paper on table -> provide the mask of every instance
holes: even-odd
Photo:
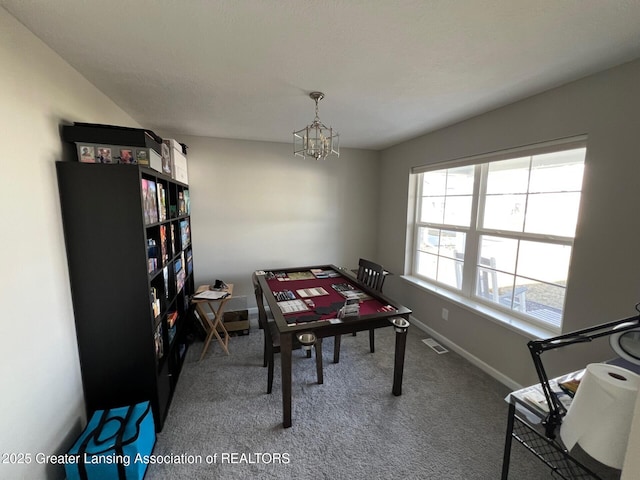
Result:
[[[230,294],[224,291],[219,291],[205,290],[198,293],[193,297],[194,299],[217,300],[225,298]]]

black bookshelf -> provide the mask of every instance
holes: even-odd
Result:
[[[150,169],[136,165],[109,165],[67,161],[56,163],[75,320],[86,407],[89,415],[96,410],[127,405],[147,400],[151,402],[157,431],[162,429],[188,346],[186,335],[187,318],[191,314],[189,300],[194,291],[193,268],[190,228],[188,186]],[[164,191],[164,202],[160,197],[158,190]]]

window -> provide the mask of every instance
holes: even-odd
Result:
[[[424,167],[414,169],[417,185],[417,197],[412,275],[451,289],[468,298],[482,302],[512,315],[555,331],[561,328],[570,261],[578,214],[586,149],[584,140],[548,145],[461,161],[447,168],[431,169]]]

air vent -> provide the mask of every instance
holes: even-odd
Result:
[[[438,343],[435,339],[431,338],[427,338],[422,340],[423,344],[424,343],[437,353],[440,354],[447,353],[448,351],[447,349]]]

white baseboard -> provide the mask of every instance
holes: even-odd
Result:
[[[455,352],[513,391],[523,387],[513,380],[489,365],[445,337],[439,334],[416,318],[412,316],[410,318],[411,323],[419,329],[431,336],[451,350]]]

